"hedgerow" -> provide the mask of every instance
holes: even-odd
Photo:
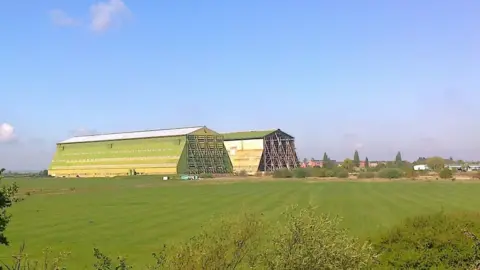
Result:
[[[388,269],[479,269],[475,267],[480,267],[480,241],[474,236],[480,232],[480,215],[477,213],[468,213],[446,214],[442,212],[431,215],[420,216],[408,219],[400,225],[393,228],[383,235],[374,244],[377,250],[382,254],[379,258],[379,266]]]

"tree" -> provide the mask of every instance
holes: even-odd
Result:
[[[327,215],[318,215],[313,207],[310,207],[305,210],[299,210],[294,207],[287,211],[284,228],[273,228],[273,232],[268,233],[272,235],[271,246],[261,250],[265,254],[258,256],[262,258],[263,265],[256,265],[248,267],[253,269],[371,269],[378,255],[371,244],[367,243],[363,244],[357,239],[351,237],[347,231],[341,229],[341,219]]]
[[[324,152],[322,163],[324,168],[331,168],[331,161],[326,152]]]
[[[439,173],[440,178],[445,179],[449,179],[453,177],[453,172],[448,168],[443,168]]]
[[[465,162],[463,162],[458,164],[461,164],[462,168],[462,171],[468,171],[469,167],[469,164]]]
[[[305,158],[304,157],[303,162],[305,165],[308,165],[308,160],[309,159]]]
[[[450,156],[448,160],[445,160],[445,163],[448,164],[454,164],[455,162],[453,158],[453,157]]]
[[[430,169],[435,171],[439,171],[445,167],[445,160],[441,157],[435,156],[426,159],[426,163]]]
[[[11,216],[5,210],[12,205],[14,197],[18,190],[18,188],[15,183],[9,186],[3,186],[0,190],[0,245],[8,245],[9,243],[4,233],[9,222]],[[1,167],[0,172],[0,182],[2,178],[2,175],[5,171],[5,169]]]
[[[365,159],[365,168],[369,168],[369,161],[367,156]]]
[[[48,175],[48,170],[43,170],[39,172],[39,176],[43,177],[47,177]]]
[[[343,163],[342,166],[345,169],[349,171],[353,170],[354,166],[355,167],[354,163],[355,162],[348,158],[346,158]]]
[[[426,160],[428,160],[424,157],[419,157],[414,163],[415,165],[420,164],[426,164]]]
[[[401,165],[402,161],[402,158],[401,153],[399,150],[395,158],[395,164],[400,165]]]
[[[353,163],[355,167],[359,167],[360,165],[360,161],[359,154],[357,150],[355,150],[353,161]]]
[[[385,163],[381,162],[379,162],[375,168],[375,170],[379,171],[380,170],[388,167],[387,166]]]

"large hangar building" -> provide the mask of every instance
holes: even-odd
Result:
[[[225,148],[222,135],[204,126],[182,128],[119,133],[74,137],[58,143],[56,147],[56,152],[49,168],[49,175],[57,177],[104,177],[137,174],[154,174],[158,175],[216,173],[228,173],[232,171],[231,163]]]
[[[230,157],[233,167],[234,172],[245,172],[249,174],[254,174],[258,172],[269,172],[284,168],[292,169],[298,167],[299,161],[296,153],[294,137],[277,128],[273,130],[236,132],[228,133],[223,133],[225,147]]]

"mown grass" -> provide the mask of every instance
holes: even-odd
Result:
[[[200,227],[217,215],[234,215],[244,210],[263,213],[266,218],[274,219],[288,206],[294,204],[305,206],[312,204],[318,207],[318,211],[340,215],[344,218],[343,226],[347,227],[354,235],[364,238],[374,236],[410,216],[436,212],[442,209],[446,211],[480,210],[480,183],[394,181],[380,183],[342,182],[321,182],[313,183],[303,180],[250,181],[214,180],[194,181],[163,181],[155,177],[134,177],[129,178],[95,179],[20,179],[16,180],[21,189],[20,195],[30,193],[26,200],[12,207],[13,219],[6,233],[12,243],[10,248],[0,247],[0,258],[5,261],[25,240],[28,252],[34,257],[41,257],[41,250],[49,245],[55,251],[72,251],[67,264],[73,269],[82,269],[93,264],[93,248],[97,247],[107,254],[115,255],[127,255],[131,263],[142,265],[150,261],[152,252],[156,251],[164,244],[186,239],[200,232]],[[6,178],[5,182],[13,181]]]

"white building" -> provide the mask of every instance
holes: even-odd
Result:
[[[463,170],[463,166],[461,165],[445,165],[445,167],[449,169],[454,171],[457,170],[455,171],[459,171]]]
[[[468,165],[468,171],[476,171],[480,170],[480,165],[476,165],[472,164],[473,165]]]
[[[414,167],[413,167],[415,171],[422,171],[429,170],[429,167],[427,165],[423,164],[418,164],[420,165],[414,165]]]

